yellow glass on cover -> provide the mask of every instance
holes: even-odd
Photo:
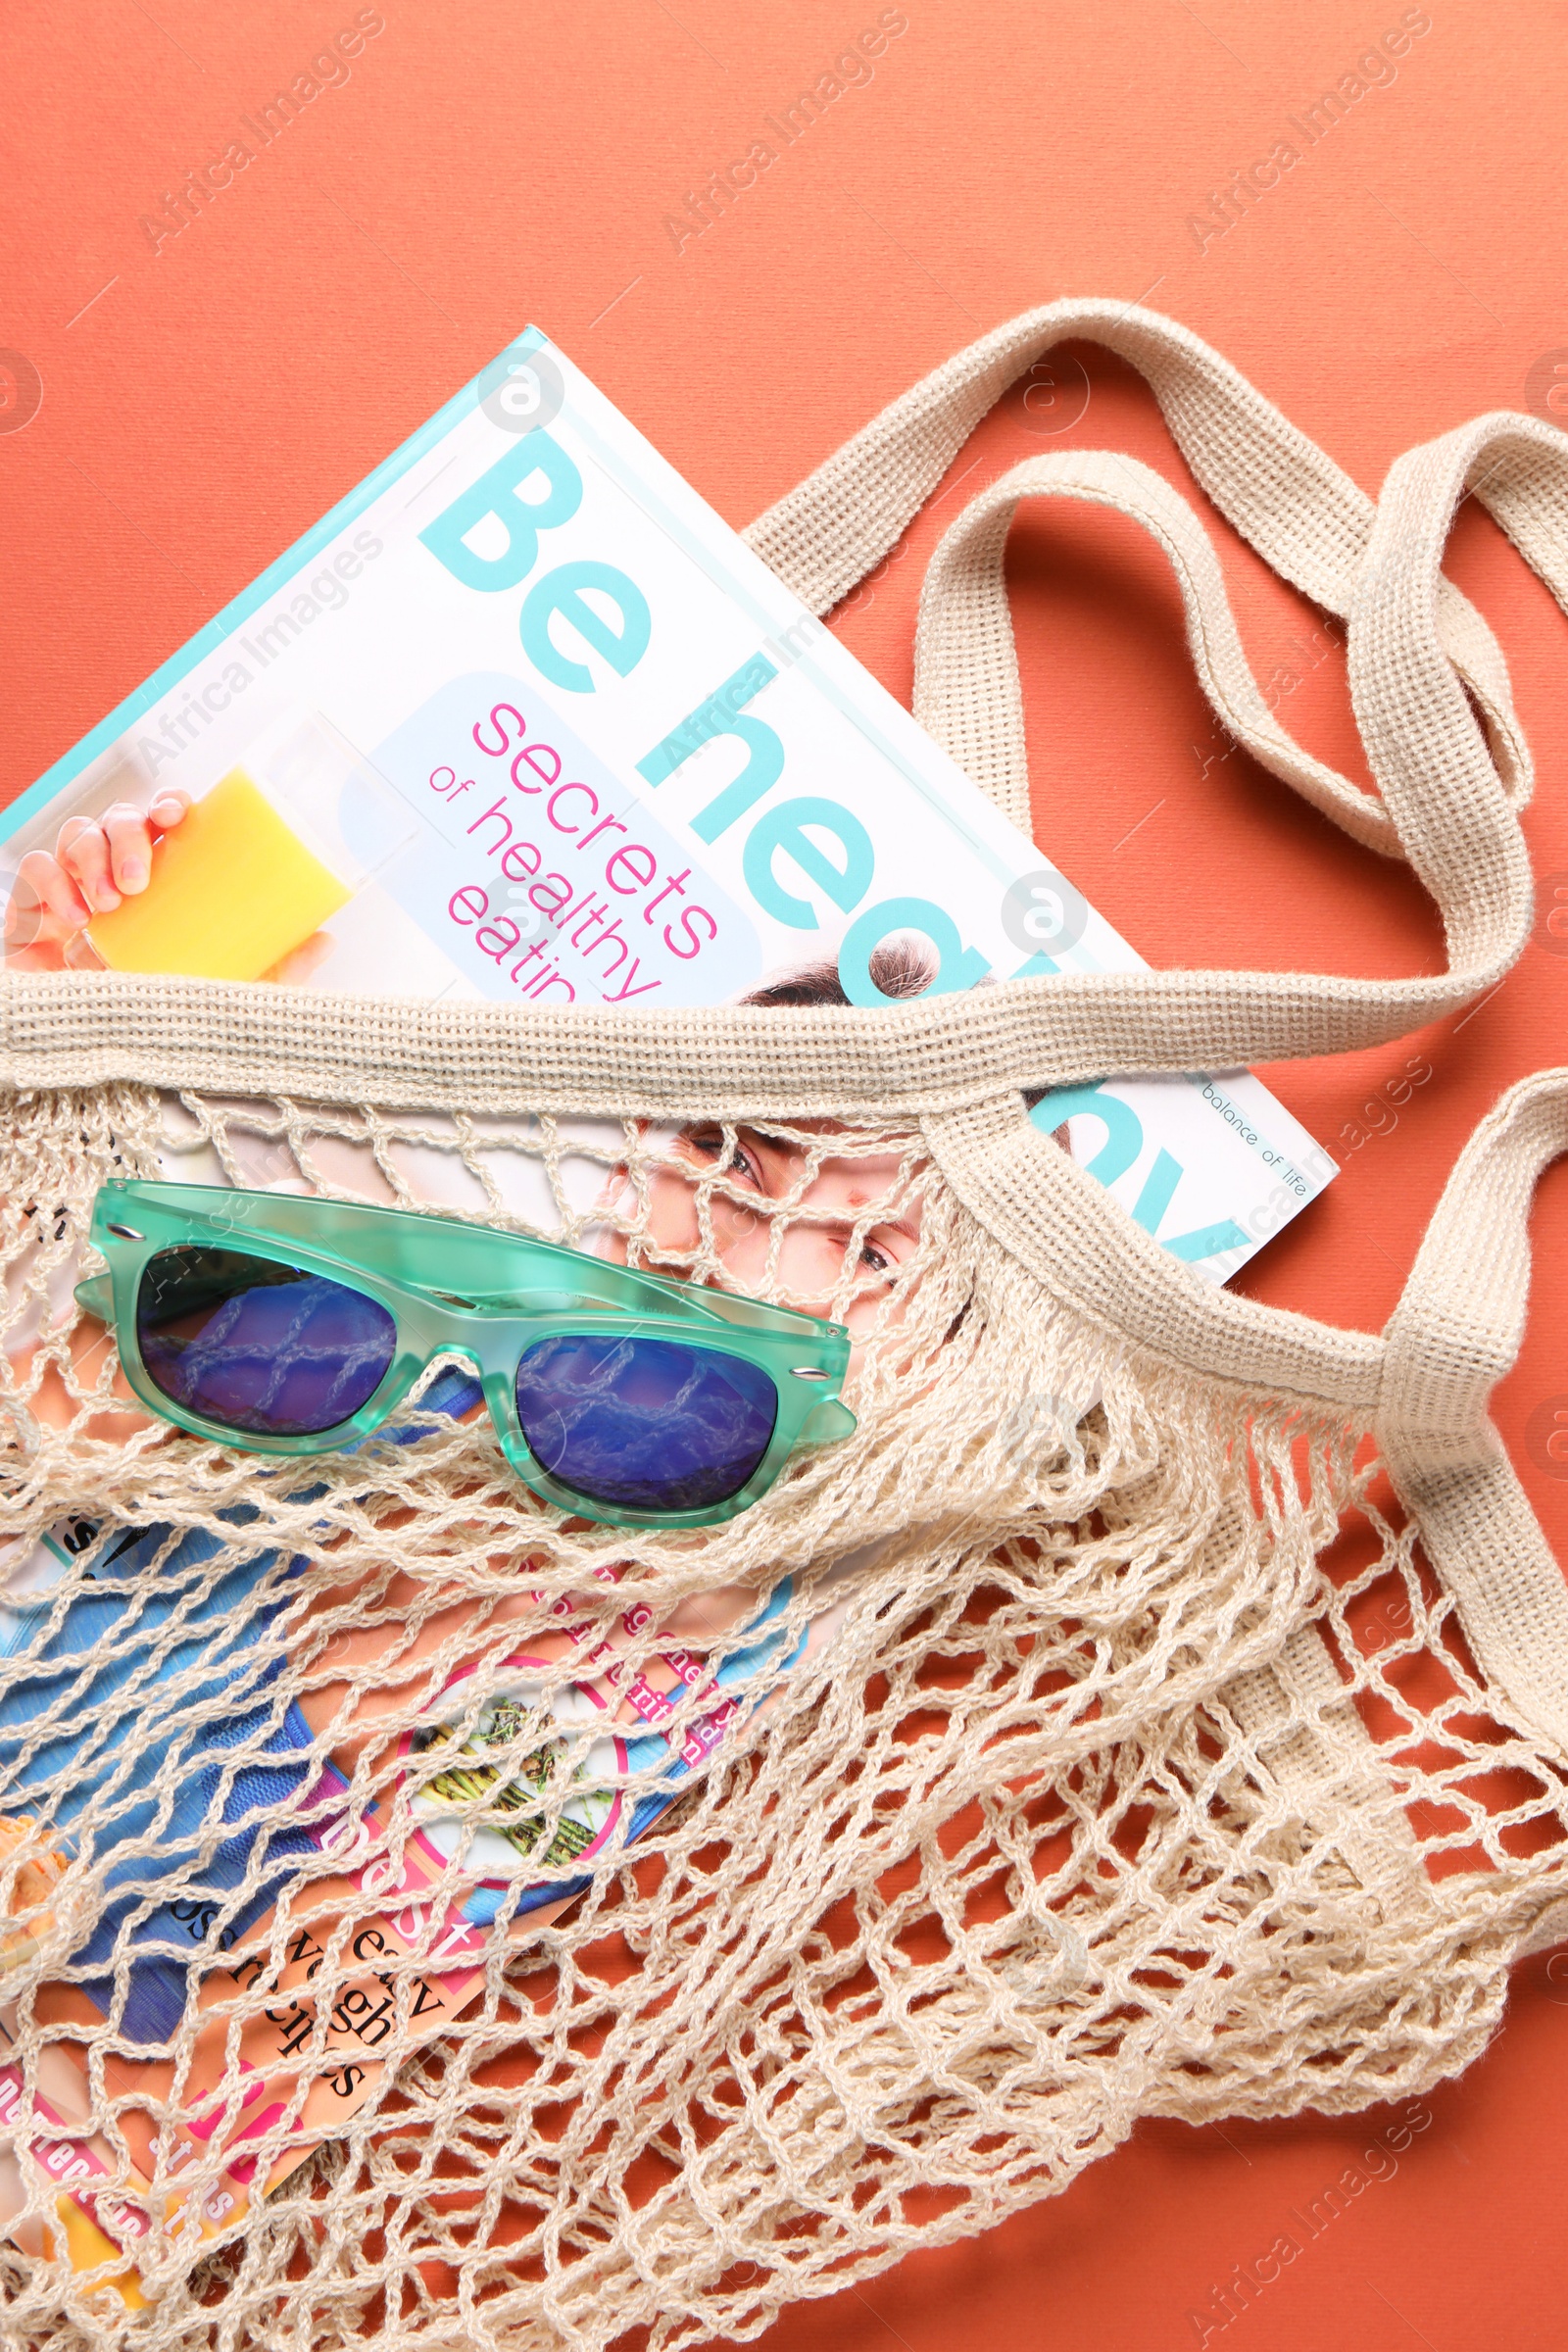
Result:
[[[154,848],[151,879],[143,893],[124,898],[119,909],[93,916],[88,935],[105,963],[117,970],[255,981],[306,940],[347,903],[353,892],[308,849],[243,768],[234,768],[189,808],[181,823]]]

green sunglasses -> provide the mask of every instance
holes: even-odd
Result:
[[[573,1514],[615,1525],[675,1528],[718,1523],[745,1509],[770,1487],[797,1446],[838,1441],[855,1431],[855,1414],[838,1398],[852,1345],[843,1327],[792,1310],[617,1266],[564,1248],[453,1219],[317,1198],[133,1180],[105,1182],[95,1199],[90,1239],[110,1270],[77,1286],[77,1303],[114,1328],[126,1381],[150,1411],[193,1433],[274,1456],[329,1451],[367,1437],[384,1422],[436,1354],[453,1353],[471,1365],[510,1462],[537,1495]]]

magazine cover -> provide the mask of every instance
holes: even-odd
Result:
[[[1141,958],[556,348],[531,328],[51,770],[8,812],[6,952],[13,968],[110,967],[391,995],[642,1007],[723,1002],[805,987],[862,1006],[1026,975],[1134,968]],[[1333,1177],[1332,1160],[1259,1083],[1235,1072],[1060,1089],[1033,1110],[1163,1246],[1215,1281],[1227,1278]]]

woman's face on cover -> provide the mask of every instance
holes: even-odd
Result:
[[[681,1131],[650,1177],[645,1262],[651,1270],[678,1273],[665,1257],[688,1260],[700,1250],[701,1235],[694,1178],[721,1169],[723,1187],[710,1193],[709,1214],[714,1253],[737,1288],[758,1295],[777,1295],[806,1311],[842,1321],[858,1337],[869,1334],[901,1267],[919,1247],[920,1205],[901,1177],[904,1164],[898,1152],[823,1154],[819,1159],[798,1141],[741,1125],[727,1148],[721,1126],[697,1124]],[[610,1254],[625,1263],[626,1244],[616,1235]],[[792,1207],[780,1220],[764,1204],[788,1200]],[[769,1285],[769,1253],[779,1224],[773,1285]],[[844,1299],[845,1275],[853,1278],[855,1296]],[[857,1238],[857,1228],[869,1208],[873,1219]],[[853,1242],[854,1263],[845,1262]]]

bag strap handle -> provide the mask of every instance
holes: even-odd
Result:
[[[1180,324],[1136,304],[1087,298],[1065,300],[1021,314],[956,354],[896,400],[752,524],[744,536],[814,612],[826,612],[889,552],[981,419],[1013,382],[1063,340],[1096,340],[1144,373],[1193,472],[1220,512],[1277,572],[1329,612],[1347,617],[1374,517],[1373,501],[1213,348]],[[1531,790],[1530,757],[1513,710],[1503,657],[1487,623],[1450,583],[1440,587],[1440,639],[1481,708],[1509,801],[1522,808]]]
[[[1440,1015],[1502,976],[1523,947],[1532,911],[1529,861],[1503,780],[1451,665],[1454,604],[1438,567],[1449,518],[1468,481],[1568,605],[1568,441],[1526,417],[1486,418],[1397,461],[1363,553],[1346,519],[1353,485],[1194,337],[1141,314],[1157,360],[1176,346],[1202,359],[1171,380],[1205,423],[1217,466],[1227,427],[1255,460],[1277,459],[1276,513],[1313,523],[1312,558],[1291,575],[1347,594],[1349,570],[1359,564],[1350,622],[1352,685],[1373,766],[1396,829],[1446,916],[1450,966],[1440,975],[1367,982],[1333,975],[1187,970],[1064,974],[872,1012],[821,1008],[806,1023],[763,1007],[633,1011],[384,1004],[237,986],[110,974],[0,977],[0,1079],[14,1086],[90,1084],[107,1077],[380,1101],[623,1112],[693,1099],[710,1115],[747,1116],[821,1103],[824,1115],[958,1109],[1019,1086],[1071,1084],[1120,1071],[1182,1071],[1338,1052],[1394,1037]],[[1035,316],[1004,360],[990,362],[998,388],[1041,347],[1041,318],[1078,334],[1094,306],[1065,305]],[[972,353],[937,372],[969,379]],[[866,499],[892,512],[873,478]]]
[[[1162,478],[1136,461],[1102,452],[1064,452],[1024,463],[979,494],[949,528],[930,562],[917,635],[916,710],[1014,819],[1026,819],[1028,786],[1020,685],[1003,567],[1007,531],[1022,496],[1073,496],[1113,508],[1136,518],[1160,544],[1179,579],[1196,664],[1213,707],[1272,770],[1366,846],[1407,857],[1443,912],[1448,968],[1416,979],[1360,980],[1258,972],[1207,974],[1181,1053],[1192,1069],[1304,1051],[1330,1002],[1342,1022],[1335,1044],[1398,1034],[1456,1006],[1500,979],[1524,946],[1532,908],[1529,863],[1513,806],[1440,636],[1442,551],[1468,475],[1514,425],[1494,418],[1463,429],[1396,465],[1375,518],[1350,613],[1350,686],[1382,799],[1380,803],[1298,747],[1269,711],[1240,645],[1217,561],[1195,513]],[[1515,484],[1514,518],[1543,562],[1568,569],[1568,443],[1532,426],[1529,481]],[[1127,988],[1150,1008],[1149,1032],[1114,1039],[1101,1074],[1150,1068],[1153,1018],[1177,975],[1139,974]]]
[[[1389,1322],[1376,1428],[1397,1493],[1418,1523],[1429,1560],[1458,1603],[1478,1664],[1540,1735],[1568,1755],[1568,1587],[1487,1411],[1492,1391],[1516,1361],[1525,1327],[1531,1259],[1527,1221],[1535,1187],[1548,1162],[1568,1149],[1567,1067],[1540,1072],[1513,1087],[1475,1131],[1449,1177],[1396,1309]]]
[[[1200,680],[1220,721],[1256,759],[1365,846],[1399,858],[1403,853],[1388,811],[1376,799],[1298,746],[1271,711],[1243,650],[1214,548],[1191,505],[1149,466],[1114,452],[1075,451],[1047,454],[1014,466],[973,499],[946,533],[930,561],[923,588],[915,650],[913,714],[1023,832],[1031,831],[1030,791],[1021,688],[1004,570],[1007,536],[1018,506],[1024,498],[1073,498],[1127,514],[1149,531],[1170,563],[1183,598],[1188,642]]]
[[[1489,744],[1443,644],[1439,613],[1442,552],[1459,503],[1473,490],[1568,612],[1568,441],[1559,430],[1525,416],[1501,412],[1481,416],[1396,458],[1386,479],[1351,607],[1348,662],[1352,702],[1373,773],[1412,864],[1449,916],[1440,880],[1468,857],[1488,854],[1497,777]],[[1449,956],[1464,954],[1449,923]]]

